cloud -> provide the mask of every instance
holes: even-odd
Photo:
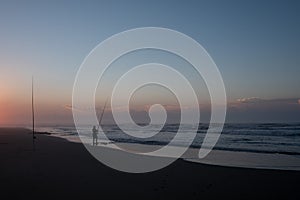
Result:
[[[257,97],[251,97],[249,98],[243,98],[237,99],[237,104],[243,103],[248,104],[246,103],[253,104],[261,104],[265,105],[270,104],[268,105],[275,104],[288,104],[292,105],[296,104],[300,104],[300,99],[296,98],[291,98],[273,99],[265,99]]]
[[[63,106],[65,107],[64,108],[68,110],[72,110],[72,105],[68,104],[67,104]]]
[[[92,111],[92,108],[87,108],[89,107],[83,108],[79,108],[73,107],[71,104],[67,104],[62,106],[67,110],[72,110],[70,111],[74,110],[84,112]]]
[[[262,102],[266,100],[256,97],[250,97],[248,98],[243,98],[237,99],[238,102],[243,103],[253,103]]]
[[[252,97],[248,98],[241,98],[234,101],[228,103],[227,117],[227,121],[236,122],[295,122],[299,121],[300,107],[299,109],[300,102],[300,98],[283,98],[265,99],[258,97]]]

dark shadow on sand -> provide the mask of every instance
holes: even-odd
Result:
[[[101,199],[176,199],[246,199],[267,198],[300,199],[299,187],[300,181],[300,172],[294,171],[267,170],[214,166],[186,162],[180,159],[167,167],[151,173],[141,174],[132,174],[116,171],[98,162],[85,148],[82,144],[70,142],[64,139],[37,133],[36,152],[32,151],[31,147],[32,143],[29,130],[16,128],[0,128],[0,156],[1,160],[0,173],[1,194],[10,197],[19,196],[23,198],[32,197],[41,199],[45,198],[72,198],[77,197],[88,198],[97,197]]]

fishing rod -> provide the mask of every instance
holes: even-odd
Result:
[[[34,104],[34,79],[32,75],[32,86],[31,90],[32,90],[31,92],[32,96],[31,94],[32,112],[32,131],[33,151],[35,151],[35,142],[34,142],[36,138],[35,133],[35,119]]]
[[[98,131],[100,126],[100,125],[103,118],[106,106],[108,99],[105,101],[105,103],[101,113],[100,118],[98,116],[99,121],[98,119]]]

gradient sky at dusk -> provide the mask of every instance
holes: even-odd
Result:
[[[209,53],[219,68],[224,80],[229,104],[228,116],[227,120],[231,122],[300,121],[300,55],[300,1],[123,1],[0,1],[0,125],[11,124],[26,124],[30,122],[30,98],[31,76],[35,76],[36,90],[37,122],[42,123],[50,123],[55,124],[72,122],[71,113],[67,106],[71,104],[73,82],[80,65],[89,52],[99,43],[114,34],[137,27],[154,26],[169,28],[182,32],[198,41]],[[188,66],[177,66],[189,74]],[[135,63],[138,57],[131,62],[127,62],[128,65]],[[147,57],[142,57],[141,61],[147,61]],[[117,70],[111,74],[118,74]]]

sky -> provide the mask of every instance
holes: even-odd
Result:
[[[11,1],[1,0],[0,6],[0,125],[7,125],[30,124],[30,113],[31,77],[34,76],[35,88],[35,95],[37,122],[41,124],[72,124],[72,113],[70,109],[72,102],[72,90],[76,74],[81,64],[90,51],[102,41],[115,34],[129,29],[141,27],[163,27],[179,31],[193,38],[203,46],[213,59],[221,72],[227,93],[228,107],[227,122],[300,122],[300,78],[300,37],[300,3],[296,1],[179,1],[40,1]],[[187,65],[169,55],[155,51],[144,51],[120,60],[110,72],[111,80],[115,80],[120,74],[120,67],[127,69],[134,64],[156,59],[160,62],[164,59],[188,76],[193,76],[192,72]],[[200,77],[195,76],[191,78],[193,86],[199,91],[197,95],[203,108],[204,118],[209,118],[209,102],[207,93]],[[138,114],[158,98],[144,97],[145,92],[138,95],[133,106]],[[174,102],[171,96],[155,88],[151,89],[162,103]],[[107,81],[106,86],[107,91],[112,87],[113,81]]]

